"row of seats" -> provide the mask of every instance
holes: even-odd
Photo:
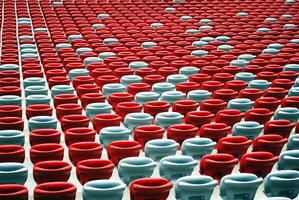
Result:
[[[220,195],[222,199],[254,199],[258,188],[264,181],[264,190],[268,197],[279,196],[283,196],[285,197],[271,198],[264,198],[270,200],[278,199],[283,200],[294,199],[298,194],[298,183],[299,175],[298,171],[292,170],[281,170],[281,171],[270,173],[264,180],[252,174],[244,173],[227,175],[222,178],[220,184]],[[172,184],[167,178],[140,178],[133,181],[130,185],[130,199],[146,199],[150,193],[151,198],[159,200],[167,198],[173,186],[175,189],[175,195],[176,199],[188,199],[192,198],[211,199],[214,189],[217,185],[217,181],[213,180],[210,176],[202,175],[197,176],[185,176],[177,180],[175,184]],[[86,183],[84,186],[82,195],[84,200],[94,200],[100,198],[122,199],[125,188],[125,184],[121,182],[112,180],[95,180]],[[73,184],[65,182],[49,182],[40,184],[34,189],[34,199],[44,199],[59,196],[59,197],[71,200],[76,199],[76,188]],[[15,198],[24,199],[28,199],[28,191],[26,187],[19,185],[0,185],[1,196],[4,198],[10,197],[6,194],[12,193]]]

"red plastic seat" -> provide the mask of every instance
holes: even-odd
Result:
[[[283,147],[288,140],[287,138],[284,138],[280,135],[274,134],[270,134],[268,135],[264,135],[256,137],[253,141],[253,147],[252,147],[254,152],[259,151],[264,151],[269,152],[276,156],[279,155]]]
[[[295,123],[288,120],[271,120],[266,123],[264,127],[264,133],[265,135],[270,134],[277,134],[283,136],[283,137],[288,138],[292,130],[295,126]]]
[[[206,124],[202,126],[201,127],[199,133],[200,137],[204,137],[212,139],[213,141],[217,141],[221,139],[222,138],[226,137],[227,135],[231,133],[231,127],[223,123],[212,123],[210,124]]]
[[[76,170],[76,174],[78,179],[82,185],[89,181],[103,179],[109,179],[112,175],[114,167],[114,165],[111,161],[107,160],[97,159],[87,159],[89,160],[84,160],[79,162],[77,165]]]
[[[152,199],[159,200],[166,200],[172,187],[172,183],[170,183],[167,179],[161,178],[141,178],[143,179],[138,179],[134,181],[130,184],[130,196],[132,200],[148,200]]]
[[[273,154],[269,152],[266,152],[261,151],[257,152],[253,152],[243,155],[240,161],[240,172],[252,173],[258,176],[259,177],[264,177],[269,173],[271,172],[273,166],[278,160],[278,156],[273,156]]]
[[[251,145],[252,141],[247,138],[248,137],[240,136],[234,136],[230,137],[226,137],[219,140],[217,146],[216,146],[218,153],[225,153],[230,154],[236,157],[237,158],[241,158],[247,151],[249,146]]]
[[[138,142],[134,141],[114,141],[109,144],[107,149],[108,155],[108,157],[111,161],[113,163],[116,165],[118,165],[119,161],[124,158],[131,157],[138,157],[142,147]]]
[[[180,144],[182,144],[185,139],[192,138],[196,137],[198,134],[199,129],[195,126],[190,124],[177,124],[179,125],[174,125],[170,126],[167,130],[167,137],[168,139],[172,139],[179,143]]]
[[[37,200],[50,200],[57,197],[58,196],[62,199],[75,200],[76,198],[76,193],[77,189],[76,188],[73,184],[65,182],[48,182],[50,183],[45,183],[37,185],[34,189],[34,199]]]
[[[25,186],[13,184],[2,184],[4,185],[0,185],[0,198],[4,200],[12,200],[12,199],[27,200],[28,198],[28,190]]]
[[[134,140],[136,141],[144,147],[146,143],[147,142],[154,139],[162,139],[163,135],[165,131],[164,129],[158,126],[154,125],[147,125],[143,126],[139,126],[134,129],[133,136]]]
[[[233,156],[229,154],[214,154],[210,155],[207,155],[203,157],[200,161],[200,172],[201,174],[210,176],[214,178],[215,180],[220,181],[220,180],[223,176],[231,173],[234,167],[238,162],[238,159]]]

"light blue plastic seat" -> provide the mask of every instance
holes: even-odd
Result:
[[[224,43],[228,42],[231,38],[232,37],[226,36],[217,36],[216,39],[218,41],[224,42]]]
[[[257,76],[250,72],[240,72],[236,74],[235,75],[234,79],[237,80],[243,80],[241,81],[249,82],[255,79],[256,77]]]
[[[18,25],[29,25],[30,27],[31,23],[31,20],[30,19],[28,20],[18,20]]]
[[[299,134],[297,133],[295,133],[295,134],[290,137],[289,137],[287,145],[287,150],[297,150],[295,149],[299,150]]]
[[[23,60],[27,58],[37,58],[38,60],[39,56],[37,53],[23,53],[25,54],[21,54],[21,60]]]
[[[149,64],[145,62],[141,61],[133,61],[135,62],[130,62],[129,65],[130,68],[134,70],[140,69],[141,68],[145,68],[149,66]]]
[[[134,130],[136,127],[144,125],[151,125],[154,118],[150,114],[146,113],[130,113],[126,115],[124,121],[124,125],[131,130]]]
[[[176,141],[169,139],[154,139],[156,140],[151,140],[146,143],[144,153],[145,151],[145,156],[150,158],[154,160],[155,161],[159,161],[164,157],[171,155],[175,155],[176,152],[179,145]]]
[[[265,21],[268,22],[276,22],[278,20],[275,18],[273,18],[269,17],[271,18],[266,18]]]
[[[122,76],[120,80],[120,83],[125,86],[127,87],[129,84],[136,83],[140,83],[142,81],[142,77],[141,77],[137,75],[124,75],[126,76]]]
[[[196,67],[192,66],[188,66],[180,68],[179,73],[180,74],[182,74],[189,77],[190,75],[199,73],[200,69]]]
[[[51,3],[52,7],[56,7],[64,5],[62,4],[64,3],[59,1],[55,1]]]
[[[24,146],[25,140],[25,133],[21,131],[17,130],[0,130],[0,145],[15,145]]]
[[[167,179],[171,181],[175,181],[180,178],[182,177],[191,175],[193,171],[195,166],[198,164],[198,161],[194,160],[192,157],[183,155],[173,155],[162,158],[159,165],[159,170],[160,176]]]
[[[287,169],[295,170],[299,171],[299,150],[287,150],[289,151],[282,152],[279,157],[279,159],[277,165],[278,170]]]
[[[107,113],[111,113],[112,109],[112,106],[110,104],[103,102],[100,102],[96,103],[91,103],[87,105],[85,110],[86,112],[86,114],[89,118],[91,120],[93,119],[95,115]]]
[[[187,29],[185,32],[185,33],[193,35],[191,34],[195,34],[199,32],[199,30],[197,29]]]
[[[100,15],[99,13],[97,17],[100,19],[103,19],[111,17],[110,16],[110,15],[106,13],[100,13]]]
[[[109,126],[111,127],[106,127],[101,129],[100,131],[99,138],[101,144],[106,148],[107,148],[110,143],[114,141],[123,140],[127,140],[129,139],[129,135],[132,133],[131,130],[130,130],[125,127],[113,126]]]
[[[192,17],[190,16],[182,16],[181,15],[180,20],[187,21],[192,20]]]
[[[23,87],[25,88],[29,86],[45,86],[45,82],[46,82],[44,78],[36,77],[30,77],[23,80]]]
[[[296,2],[296,0],[285,0],[285,4],[295,4]]]
[[[103,28],[106,26],[103,24],[93,24],[92,27],[93,30],[97,30],[99,28]]]
[[[266,47],[271,48],[278,49],[279,50],[283,48],[285,46],[279,43],[272,43],[270,44]]]
[[[163,92],[161,95],[161,100],[164,101],[165,101],[171,104],[175,103],[177,101],[186,99],[185,98],[186,94],[180,91],[165,91],[167,92]]]
[[[22,98],[16,95],[2,95],[4,96],[0,96],[0,106],[5,105],[17,105],[21,107],[22,105]]]
[[[83,39],[83,36],[79,34],[78,35],[74,34],[75,35],[69,35],[68,38],[69,43],[70,42],[75,39]]]
[[[41,27],[43,28],[34,28],[34,31],[35,33],[40,32],[48,32],[48,29],[46,28]]]
[[[217,48],[218,50],[229,51],[233,49],[234,49],[234,47],[230,45],[219,45]]]
[[[60,50],[58,49],[67,48],[72,48],[72,45],[69,43],[60,43],[55,46],[56,51]]]
[[[273,172],[267,175],[265,179],[264,180],[264,192],[266,196],[271,197],[286,197],[291,199],[295,199],[298,195],[299,191],[299,172],[295,170],[281,170],[279,171]]]
[[[103,40],[104,44],[108,44],[117,43],[120,41],[116,38],[106,38]]]
[[[8,70],[12,70],[19,71],[19,66],[15,64],[4,64],[0,65],[0,71]]]
[[[251,140],[257,137],[261,132],[264,127],[264,126],[259,124],[258,122],[252,121],[245,121],[243,122],[239,122],[233,125],[232,131],[232,135],[235,136],[244,136]]]
[[[187,155],[192,157],[197,160],[201,159],[204,156],[208,154],[211,154],[213,150],[217,143],[208,138],[191,138],[184,140],[184,141],[182,145],[182,155]]]
[[[141,178],[151,177],[153,173],[156,163],[152,159],[145,157],[129,157],[121,160],[118,165],[118,173],[121,180],[127,185],[128,185],[134,180]]]
[[[249,61],[240,59],[236,60],[232,60],[230,63],[230,65],[234,66],[243,67],[247,66],[249,63]]]
[[[265,28],[261,27],[263,28],[259,28],[258,27],[257,32],[261,32],[265,33],[270,31],[272,29],[268,28]]]
[[[135,101],[141,104],[143,104],[147,102],[153,101],[157,101],[159,99],[160,95],[158,93],[154,92],[140,92],[136,94],[135,97]]]
[[[21,44],[20,46],[20,50],[25,49],[31,48],[32,49],[37,49],[36,45],[34,44]]]
[[[30,118],[28,123],[29,131],[31,131],[39,129],[57,129],[57,119],[53,117],[49,116],[35,116]]]
[[[207,43],[209,42],[201,41],[194,41],[192,44],[192,46],[201,47],[209,44]]]
[[[256,58],[256,56],[251,54],[242,54],[238,56],[238,60],[243,60],[250,61]]]
[[[19,41],[29,40],[33,40],[34,39],[32,35],[22,35],[20,36],[19,37]]]
[[[101,63],[103,60],[101,58],[97,57],[89,57],[85,58],[83,62],[85,66],[86,66],[92,63]]]
[[[232,174],[224,176],[221,180],[220,187],[220,195],[223,200],[253,200],[255,197],[258,188],[260,184],[262,184],[263,180],[262,178],[258,178],[256,175],[247,173],[241,173],[239,174]]]
[[[51,93],[53,99],[56,95],[63,94],[74,94],[74,88],[72,86],[68,85],[56,85],[51,88]]]
[[[228,104],[227,108],[230,109],[236,109],[242,111],[240,112],[245,112],[251,109],[252,109],[253,105],[254,102],[249,99],[245,98],[235,98],[237,99],[233,99],[228,102]]]
[[[175,85],[171,83],[165,82],[159,82],[161,83],[157,83],[153,84],[152,89],[152,91],[157,92],[155,93],[162,94],[164,92],[168,91],[172,91],[175,90]]]
[[[265,49],[261,52],[264,54],[271,54],[275,55],[279,53],[280,50],[275,48],[268,48],[266,49]]]
[[[110,84],[105,84],[102,88],[102,90],[103,94],[107,97],[109,97],[110,94],[117,93],[121,93],[125,92],[126,88],[123,84],[115,83],[108,83]]]
[[[207,43],[213,41],[217,40],[213,37],[208,36],[206,37],[202,37],[200,40],[200,41],[207,42]]]
[[[116,56],[117,55],[113,52],[102,52],[99,54],[99,59],[100,57],[103,61],[105,58],[112,57]]]
[[[175,124],[179,124],[183,122],[182,121],[184,117],[183,115],[177,112],[161,112],[163,113],[158,113],[155,118],[155,124],[162,127],[166,129],[170,126]]]
[[[248,16],[248,13],[246,12],[239,12],[235,15],[237,16],[242,17]]]
[[[163,26],[165,24],[161,23],[152,23],[150,26],[153,28],[158,28]]]
[[[283,71],[294,71],[299,73],[299,64],[288,64],[284,65]]]
[[[173,75],[169,75],[166,80],[166,81],[175,85],[182,82],[186,82],[188,80],[188,76],[187,76],[183,74],[171,74]]]
[[[83,199],[84,200],[92,200],[105,199],[116,200],[120,200],[123,198],[123,194],[126,187],[126,185],[119,181],[111,180],[92,180],[94,181],[90,181],[85,184],[84,184],[82,193]]]
[[[212,93],[206,90],[193,90],[189,92],[188,91],[187,98],[188,100],[192,100],[197,102],[198,103],[199,103],[205,100],[210,99],[210,98],[212,95]]]
[[[155,42],[143,42],[141,45],[141,47],[146,48],[148,48],[159,45]]]
[[[169,12],[175,12],[176,10],[176,8],[170,7],[166,7],[164,10],[164,11]]]
[[[204,175],[199,175],[195,176],[186,176],[178,179],[175,185],[175,196],[177,200],[190,200],[195,199],[206,200],[210,200],[215,188],[217,185],[217,181],[212,178],[212,177]]]
[[[285,29],[290,28],[295,28],[299,27],[295,24],[286,24],[282,27]]]
[[[191,55],[199,57],[201,57],[205,55],[208,55],[209,52],[204,50],[195,50],[191,52]]]
[[[70,70],[68,75],[69,75],[70,80],[72,80],[76,77],[81,76],[87,76],[89,75],[89,71],[86,69],[74,69]]]
[[[206,19],[200,19],[199,22],[206,24],[208,24],[212,22],[212,20],[210,19],[204,18]]]
[[[30,95],[43,95],[47,96],[48,94],[48,88],[46,86],[40,85],[31,85],[33,86],[29,86],[25,88],[25,97],[28,97]]]
[[[24,164],[12,162],[3,162],[5,163],[0,163],[0,184],[13,184],[24,185],[27,180],[28,174],[28,170],[26,166]]]
[[[299,96],[299,85],[294,87],[293,86],[290,90],[289,89],[288,96]]]
[[[20,53],[21,55],[29,53],[37,53],[37,49],[31,48],[24,48],[20,50]]]
[[[275,111],[274,115],[274,119],[285,119],[293,122],[297,122],[299,118],[299,109],[294,107],[281,107],[283,108],[279,108]]]
[[[293,39],[289,41],[292,43],[299,44],[299,39]]]
[[[271,82],[267,81],[268,80],[259,79],[257,80],[253,80],[248,83],[248,88],[256,88],[262,91],[266,90],[267,89],[271,86]]]
[[[26,97],[26,107],[31,106],[29,105],[40,104],[45,104],[50,105],[51,99],[48,95],[30,95]]]
[[[207,30],[213,30],[213,26],[205,25],[201,26],[199,28],[200,31]]]
[[[288,19],[292,19],[293,17],[293,15],[289,14],[285,14],[281,15],[281,18]]]

